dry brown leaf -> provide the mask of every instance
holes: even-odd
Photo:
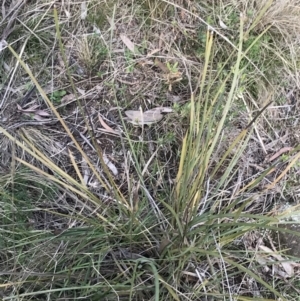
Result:
[[[262,245],[258,247],[263,251],[270,254],[273,257],[278,260],[278,264],[279,264],[282,266],[286,273],[285,274],[286,277],[292,277],[294,274],[294,267],[292,262],[288,262],[280,255],[275,252],[269,248],[265,246]]]
[[[111,133],[119,135],[120,134],[119,132],[114,130],[105,123],[100,114],[98,114],[98,118],[100,122],[104,129],[107,129],[105,130]]]
[[[154,64],[154,62],[150,59],[144,59],[140,60],[136,63],[143,68],[146,66],[146,68],[149,64],[149,66],[153,66]]]
[[[49,116],[51,115],[47,112],[43,110],[39,110],[35,111],[35,114],[41,116]]]
[[[166,65],[156,58],[155,61],[155,65],[159,67],[163,72],[168,74],[169,72],[169,70]]]
[[[123,42],[131,52],[135,53],[136,52],[134,43],[124,34],[120,34],[120,37]]]
[[[149,52],[146,56],[147,58],[152,56],[161,50],[160,48],[157,48]]]
[[[61,103],[64,104],[74,100],[76,100],[76,98],[74,94],[68,94],[62,97],[64,98],[61,99]]]
[[[24,109],[18,104],[17,103],[17,107],[19,111],[24,112],[35,112],[36,110],[36,109],[40,106],[36,104],[31,106],[31,107]]]
[[[17,107],[18,111],[23,111],[22,107],[18,104],[17,103]]]
[[[43,117],[47,117],[51,115],[47,112],[43,110],[38,109],[39,105],[35,104],[26,109],[22,108],[18,103],[17,106],[18,111],[22,112],[24,115],[28,116],[33,119],[39,121],[46,121],[50,119],[45,118]]]
[[[77,90],[81,95],[82,96],[84,96],[86,92],[85,91],[85,90],[78,88],[76,88]]]

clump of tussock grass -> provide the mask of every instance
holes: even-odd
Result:
[[[10,51],[35,84],[44,101],[62,126],[60,130],[72,143],[72,150],[66,149],[73,171],[72,175],[60,162],[52,159],[47,145],[54,145],[49,136],[45,138],[35,130],[25,130],[26,134],[14,136],[2,128],[2,133],[17,152],[12,153],[10,177],[0,175],[3,185],[1,206],[2,224],[7,225],[1,258],[3,263],[1,278],[5,286],[4,300],[32,298],[110,300],[165,300],[236,299],[277,298],[288,299],[287,293],[271,274],[264,272],[268,262],[260,262],[257,254],[267,256],[259,247],[273,243],[268,233],[276,228],[280,216],[273,217],[268,211],[275,201],[271,183],[278,187],[278,180],[288,174],[295,164],[295,157],[289,157],[274,176],[275,162],[266,165],[247,161],[255,147],[259,153],[273,133],[268,131],[275,126],[268,117],[268,102],[273,99],[264,82],[258,87],[261,79],[272,66],[260,56],[262,50],[253,51],[258,42],[267,34],[261,20],[274,8],[265,1],[260,8],[250,1],[245,5],[255,10],[252,29],[244,18],[231,21],[238,35],[231,46],[222,30],[215,25],[204,33],[205,45],[196,50],[202,55],[188,57],[182,44],[171,42],[172,32],[167,32],[162,54],[157,55],[165,66],[178,62],[178,70],[184,74],[184,80],[178,83],[188,87],[190,101],[175,106],[176,112],[157,125],[136,129],[128,126],[118,114],[113,115],[120,123],[123,135],[112,140],[123,156],[121,182],[112,175],[106,165],[101,147],[102,136],[96,137],[85,109],[89,106],[77,99],[76,112],[86,126],[93,149],[78,141],[65,118],[63,111],[59,113],[23,60],[9,47]],[[121,114],[122,108],[137,105],[134,101],[120,98],[117,90],[120,86],[114,83],[112,74],[124,69],[124,64],[128,64],[126,70],[129,80],[143,58],[122,51],[123,44],[113,30],[133,27],[126,34],[142,49],[142,31],[134,35],[135,26],[144,29],[130,14],[132,6],[125,6],[124,11],[116,4],[110,17],[110,28],[101,37],[109,47],[106,62],[110,69],[101,79],[106,85],[105,91],[120,106],[115,110]],[[163,27],[157,16],[163,17],[166,8],[175,16],[180,12],[180,21],[192,16],[190,20],[200,20],[194,10],[198,5],[181,6],[164,0],[164,6],[155,1],[146,1],[136,20],[147,14],[151,20],[149,24],[160,33]],[[65,55],[68,50],[63,43],[67,33],[57,25],[62,20],[56,17],[56,33],[63,63],[63,74],[56,82],[75,95],[80,81],[74,81],[71,68]],[[157,71],[145,77],[152,85],[161,89],[160,95],[169,88],[164,77],[152,81],[151,76],[161,74]],[[83,179],[87,168],[101,185],[96,193]],[[163,105],[163,100],[149,96],[138,102],[137,106]],[[159,43],[159,35],[149,42],[151,35],[147,32],[147,46],[152,51]],[[99,80],[87,72],[88,80],[80,86],[100,85]],[[179,35],[184,33],[183,26],[179,29],[164,18],[162,22]],[[216,11],[230,13],[229,0],[224,7],[214,7],[213,15],[217,21]],[[265,90],[267,97],[260,102],[254,96]],[[160,141],[161,134],[165,140],[169,132],[176,135],[169,141]],[[249,172],[250,163],[261,168],[257,171]],[[86,46],[94,50],[94,44],[86,40]],[[208,2],[204,11],[209,12],[212,7]],[[87,62],[95,57],[90,55],[82,60]],[[252,42],[247,44],[247,31]],[[249,79],[249,67],[254,65]],[[173,84],[171,93],[179,86]],[[270,38],[263,42],[268,45]],[[265,9],[265,14],[258,14]]]

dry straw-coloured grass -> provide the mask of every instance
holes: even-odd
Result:
[[[288,258],[273,234],[289,215],[280,208],[288,201],[298,204],[298,116],[299,18],[300,2],[295,0],[233,1],[174,1],[140,0],[124,2],[106,1],[65,1],[57,3],[45,1],[25,1],[14,16],[12,9],[17,2],[3,1],[1,25],[4,34],[0,54],[1,85],[0,154],[0,212],[1,216],[0,249],[0,297],[4,300],[116,300],[275,300],[297,300],[299,275],[296,254],[285,264],[280,263]],[[125,110],[147,111],[158,107],[172,107],[173,111],[152,125],[132,126],[125,118]],[[27,115],[25,110],[36,104],[39,108]],[[280,230],[287,234],[292,231],[287,227]]]

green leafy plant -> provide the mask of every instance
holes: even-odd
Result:
[[[180,72],[178,70],[178,62],[176,62],[173,64],[169,62],[167,62],[166,65],[170,73],[176,73]]]
[[[58,91],[54,91],[50,96],[50,100],[54,103],[57,104],[61,104],[61,99],[65,96],[67,92],[64,90],[56,90]]]

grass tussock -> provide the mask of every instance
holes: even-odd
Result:
[[[54,6],[51,1],[6,2],[2,4],[0,55],[0,149],[0,297],[5,300],[297,300],[299,293],[298,232],[299,150],[297,133],[299,108],[297,103],[298,89],[300,5],[297,0],[233,1],[169,1],[143,0],[122,2],[110,1],[65,1]]]

